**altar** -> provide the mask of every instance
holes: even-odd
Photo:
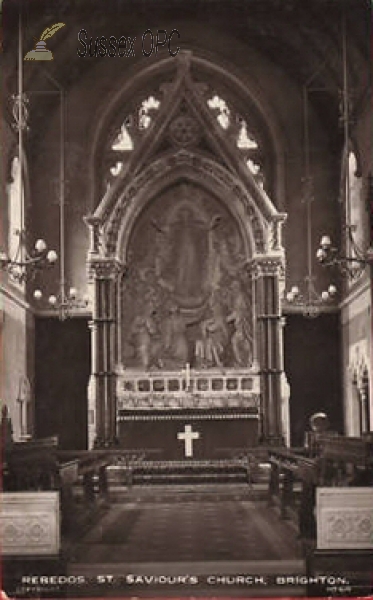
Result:
[[[229,458],[248,453],[249,448],[258,445],[260,422],[260,375],[253,370],[228,369],[224,371],[213,369],[209,371],[190,369],[188,364],[185,369],[178,371],[140,372],[135,370],[117,369],[117,437],[119,446],[129,452],[140,454],[147,460],[215,460]]]

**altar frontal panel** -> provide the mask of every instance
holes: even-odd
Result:
[[[199,414],[195,412],[186,412],[169,411],[165,414],[141,414],[123,410],[120,414],[118,422],[119,445],[129,451],[142,452],[147,459],[162,460],[214,460],[222,458],[230,458],[246,451],[258,443],[258,416],[247,411],[231,412],[212,411],[207,414]]]

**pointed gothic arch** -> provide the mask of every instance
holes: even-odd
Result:
[[[135,68],[126,79],[101,114],[97,115],[97,123],[92,140],[92,150],[90,159],[93,186],[91,190],[92,206],[102,205],[102,195],[98,178],[101,178],[100,168],[108,137],[112,136],[125,121],[132,120],[132,112],[147,95],[155,93],[161,101],[159,111],[171,116],[182,97],[183,90],[187,101],[191,99],[191,108],[197,110],[196,119],[200,120],[202,114],[213,126],[211,140],[220,155],[225,144],[223,132],[219,133],[216,122],[207,106],[204,95],[209,85],[216,94],[216,89],[229,90],[229,95],[234,105],[234,98],[241,99],[237,105],[239,123],[233,123],[228,132],[230,138],[235,128],[240,127],[243,119],[249,121],[253,120],[254,128],[263,136],[265,153],[267,157],[271,156],[271,177],[270,192],[278,207],[284,207],[285,201],[283,184],[284,180],[284,161],[286,140],[280,124],[273,113],[270,106],[261,95],[257,82],[243,79],[242,73],[238,73],[233,65],[220,64],[198,52],[182,51],[174,58],[163,58],[156,63]],[[140,135],[136,131],[136,140],[146,138],[146,143],[141,143],[141,152],[133,152],[128,170],[132,170],[133,164],[137,168],[146,162],[146,157],[154,153],[153,140],[157,138],[153,127],[151,136],[147,130]],[[228,155],[236,151],[229,143],[230,149],[224,159],[227,165]],[[106,197],[116,192],[112,189]],[[233,163],[237,162],[234,156]]]
[[[250,192],[242,184],[240,179],[232,174],[217,162],[189,151],[180,150],[176,153],[166,155],[154,161],[137,177],[119,193],[115,206],[108,217],[103,230],[107,251],[112,254],[118,259],[127,253],[122,249],[127,247],[129,238],[134,222],[145,206],[161,189],[183,179],[196,184],[215,193],[227,207],[237,222],[244,239],[247,261],[255,252],[261,253],[273,243],[274,238],[269,235],[277,214],[267,202],[267,199],[257,188],[253,189],[262,205],[261,211]],[[273,244],[272,250],[277,249]]]
[[[112,443],[118,434],[123,411],[131,409],[156,410],[175,402],[180,410],[223,407],[250,410],[260,424],[260,433],[265,440],[279,441],[282,437],[281,413],[282,335],[280,299],[284,274],[284,254],[281,238],[281,229],[286,215],[279,212],[251,173],[232,139],[223,132],[192,78],[190,53],[183,53],[178,61],[175,78],[169,85],[169,101],[161,104],[151,126],[145,131],[94,212],[86,220],[91,232],[91,243],[88,255],[88,268],[94,290],[93,294],[91,408],[93,417],[89,441],[98,445]],[[183,362],[194,368],[196,390],[206,380],[207,392],[212,392],[212,379],[217,369],[223,369],[228,381],[234,381],[234,397],[229,395],[230,388],[210,399],[198,390],[198,405],[194,395],[181,387],[177,393],[170,390],[170,382],[182,377]],[[165,215],[175,212],[175,191],[181,185],[189,186],[200,200],[183,197],[184,207],[192,216],[176,222],[176,234],[172,232]],[[211,233],[220,212],[231,229],[240,258],[227,248],[223,233]],[[163,402],[157,395],[152,369],[168,371],[162,384]],[[163,238],[160,246],[152,229],[155,214],[163,220],[157,226]],[[173,345],[168,341],[171,325],[178,342]],[[145,397],[139,381],[147,381],[144,389],[151,392]],[[198,378],[199,368],[204,369],[204,380]],[[174,261],[179,261],[179,268],[175,270]],[[162,323],[156,323],[155,312]]]

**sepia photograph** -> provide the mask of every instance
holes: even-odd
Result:
[[[0,393],[1,397],[0,584],[1,599],[216,599],[373,597],[373,187],[372,20],[370,0],[2,0],[1,69]]]

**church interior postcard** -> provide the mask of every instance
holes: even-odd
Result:
[[[373,195],[370,0],[6,0],[2,2],[1,178],[2,220],[0,245],[1,427],[1,586],[4,599],[91,598],[373,597],[373,312]]]

